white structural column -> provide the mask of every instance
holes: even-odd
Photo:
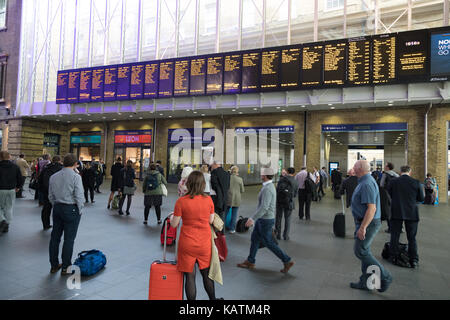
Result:
[[[239,13],[238,32],[238,50],[241,50],[242,48],[242,37],[243,31],[242,33],[243,23],[243,0],[239,0]]]
[[[74,30],[74,36],[73,53],[73,57],[72,68],[76,68],[77,56],[77,42],[78,34],[77,36],[78,18],[78,0],[76,0],[75,7],[75,11]],[[36,15],[34,20],[36,26]]]
[[[109,1],[106,1],[105,11],[104,26],[104,41],[103,45],[104,59],[104,65],[107,65],[109,60],[108,46],[109,40],[109,30],[110,22],[112,22],[108,20],[108,11],[110,7],[112,10],[112,6],[108,6]]]
[[[216,35],[215,48],[215,52],[218,53],[220,52],[220,6],[221,0],[216,0]]]
[[[155,59],[159,59],[160,43],[160,34],[161,24],[160,20],[161,14],[161,2],[164,0],[157,0],[157,6],[156,25],[156,36],[155,55]]]
[[[266,1],[268,0],[263,0],[262,11],[262,42],[261,40],[262,48],[266,47],[265,46],[266,30],[266,17],[267,19],[266,10]]]
[[[291,43],[291,16],[292,4],[292,0],[287,0],[288,2],[288,13],[287,30],[287,45],[290,45]]]
[[[94,0],[91,0],[90,3],[90,8],[89,27],[89,33],[88,48],[87,53],[88,51],[88,62],[87,66],[90,67],[92,66],[93,47],[93,16],[94,4]]]
[[[44,66],[43,93],[42,98],[42,102],[46,102],[47,101],[48,91],[48,84],[49,62],[49,48],[51,40],[51,37],[49,37],[50,33],[50,25],[49,27],[50,19],[53,25],[53,19],[51,20],[50,15],[51,10],[50,12],[51,1],[49,0],[47,2],[47,16],[46,27],[44,44],[45,48],[43,60]]]
[[[195,0],[195,25],[194,44],[194,54],[197,55],[198,55],[198,51],[199,33],[199,4],[200,0]]]
[[[348,0],[344,0],[343,17],[343,37],[346,38],[347,36],[347,4]]]
[[[408,22],[407,29],[410,30],[412,29],[412,0],[408,0],[407,9],[407,16]]]
[[[174,37],[175,45],[175,57],[178,57],[179,55],[179,39],[180,13],[180,0],[176,0],[176,6],[174,24],[175,22],[175,39]]]
[[[138,43],[137,44],[137,54],[136,61],[140,62],[142,59],[142,38],[143,18],[143,0],[139,0],[139,4],[138,21],[138,30],[137,39]]]
[[[378,28],[380,16],[379,13],[379,9],[378,0],[373,0],[374,6],[374,34],[378,34],[379,26]]]
[[[120,46],[120,63],[124,63],[125,40],[126,12],[126,0],[122,0],[122,4],[121,21],[121,27]]]
[[[313,32],[314,36],[314,40],[312,41],[318,41],[318,1],[320,0],[313,0],[315,1],[314,6],[314,30]]]

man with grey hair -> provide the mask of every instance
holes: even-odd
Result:
[[[362,273],[359,282],[349,284],[351,288],[365,290],[373,289],[373,287],[368,285],[374,277],[380,276],[380,283],[375,288],[380,292],[386,291],[392,281],[392,277],[388,270],[371,254],[371,245],[375,237],[381,226],[381,221],[380,198],[378,186],[375,180],[370,174],[370,163],[366,160],[358,160],[355,164],[353,168],[358,179],[358,185],[353,193],[351,207],[356,227],[355,236],[354,252],[357,258],[361,260],[361,267]],[[379,272],[375,271],[379,268]]]

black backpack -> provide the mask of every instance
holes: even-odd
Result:
[[[293,188],[292,184],[289,180],[288,178],[284,177],[278,182],[277,189],[277,202],[281,204],[284,204],[289,205],[292,200],[293,192]]]
[[[158,175],[156,174],[148,174],[146,188],[146,190],[154,190],[158,188],[159,186]]]
[[[314,181],[310,178],[310,174],[308,173],[306,178],[305,181],[305,189],[306,193],[313,193],[315,189],[315,185]]]
[[[249,227],[248,229],[245,225],[248,219],[249,218],[244,218],[241,216],[240,215],[238,222],[237,220],[236,228],[236,232],[241,233],[248,231]]]

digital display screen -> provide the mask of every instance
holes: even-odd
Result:
[[[302,86],[317,86],[321,84],[322,80],[323,51],[323,45],[312,45],[303,47],[302,54]]]
[[[213,56],[207,58],[207,65],[206,94],[222,94],[223,72],[223,56]]]
[[[80,72],[79,103],[87,103],[91,102],[91,91],[92,75],[92,71],[91,69],[87,69],[85,70],[81,70]]]
[[[406,79],[410,77],[420,77],[425,80],[427,74],[428,36],[426,31],[413,31],[411,32],[398,33],[397,38],[397,50],[398,78],[402,79]]]
[[[159,68],[159,64],[158,62],[155,62],[151,63],[146,63],[145,66],[145,72],[144,93],[144,98],[150,99],[151,98],[156,98],[158,95],[158,90]]]
[[[338,42],[331,44],[326,44],[324,47],[324,64],[323,68],[324,72],[324,85],[344,85],[346,78],[346,49],[347,47],[346,42]]]
[[[281,54],[280,50],[263,50],[261,54],[261,73],[260,86],[263,91],[270,90],[275,90],[278,88],[280,69],[280,58]]]
[[[242,58],[242,93],[246,93],[257,92],[259,91],[259,84],[260,62],[260,52],[258,51],[256,52],[251,52],[243,53]]]
[[[135,64],[131,66],[130,91],[130,99],[141,99],[144,97],[144,93],[145,71],[145,64]]]
[[[349,39],[348,44],[347,82],[351,85],[365,85],[370,84],[371,76],[370,78],[371,70],[371,43],[369,39],[364,37]]]
[[[206,75],[206,58],[195,58],[191,60],[190,73],[190,95],[196,96],[197,95],[205,95]]]
[[[431,80],[434,81],[436,80],[445,81],[449,78],[450,74],[450,30],[446,31],[436,32],[431,33],[430,46],[431,47],[430,54],[431,65],[430,68],[430,74],[432,78]]]
[[[68,78],[67,102],[70,103],[78,103],[79,99],[79,95],[80,75],[80,71],[78,70],[76,71],[69,71]]]
[[[301,47],[285,49],[281,50],[281,75],[280,86],[287,89],[292,88],[297,88],[300,84],[300,73],[301,63],[300,59],[301,55]]]
[[[188,95],[189,91],[189,60],[178,60],[175,62],[174,81],[174,95],[177,96],[184,96]]]
[[[242,58],[240,54],[234,54],[230,55],[224,55],[224,93],[233,93],[235,94],[240,93],[241,74],[241,70]]]
[[[59,71],[57,75],[57,88],[56,101],[58,104],[62,104],[67,103],[67,93],[68,87],[69,73],[65,71]]]
[[[396,37],[392,35],[381,35],[379,36],[374,36],[373,39],[372,49],[373,53],[373,62],[372,66],[373,78],[373,84],[377,84],[388,83],[393,82],[396,78]]]
[[[104,83],[104,68],[94,68],[92,71],[92,77],[91,102],[99,102],[103,101]]]
[[[172,97],[173,93],[173,84],[174,66],[174,62],[172,61],[162,61],[164,62],[160,62],[159,79],[159,97]]]
[[[116,99],[119,100],[127,100],[129,99],[130,87],[131,65],[120,65],[122,66],[118,66],[117,77],[117,88]]]
[[[117,67],[115,66],[110,66],[105,68],[104,93],[104,101],[112,101],[116,100],[117,80]]]

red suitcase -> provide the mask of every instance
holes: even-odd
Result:
[[[152,263],[150,269],[149,292],[149,300],[183,300],[183,273],[178,271],[176,267],[176,261],[167,261],[166,258],[167,232],[167,223],[166,225],[166,236],[164,242],[163,260],[157,260]],[[178,241],[176,241],[176,252],[177,254]]]

